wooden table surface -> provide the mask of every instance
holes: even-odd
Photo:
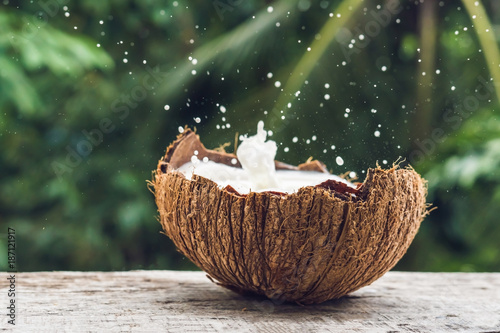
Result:
[[[500,332],[500,273],[420,273],[390,272],[371,285],[339,300],[307,306],[276,302],[256,297],[244,297],[211,283],[202,272],[146,271],[124,272],[48,272],[16,273],[16,332],[101,332],[105,331],[162,332],[405,332]],[[13,327],[7,323],[6,314],[7,298],[5,294],[0,326],[0,330],[9,330]]]

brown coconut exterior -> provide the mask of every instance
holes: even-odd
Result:
[[[396,166],[388,170],[368,169],[366,180],[355,190],[333,180],[317,186],[303,187],[295,193],[253,192],[243,195],[228,187],[223,189],[211,180],[195,175],[189,181],[175,169],[188,161],[196,149],[200,159],[206,156],[216,162],[229,164],[235,155],[207,150],[193,131],[187,129],[167,149],[166,155],[160,160],[152,182],[161,223],[165,233],[182,253],[222,286],[241,293],[251,292],[272,298],[306,304],[317,303],[341,297],[373,282],[393,267],[407,250],[427,212],[426,197],[426,182],[412,169],[400,169]],[[297,169],[327,171],[322,163],[315,161],[296,167],[276,162],[277,169]]]

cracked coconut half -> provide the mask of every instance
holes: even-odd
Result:
[[[277,299],[305,304],[318,303],[343,296],[371,283],[391,269],[406,252],[427,212],[425,182],[412,168],[369,169],[364,183],[353,184],[337,176],[329,174],[324,164],[318,161],[310,161],[296,167],[275,160],[276,142],[266,140],[266,134],[260,121],[257,135],[242,140],[236,155],[206,149],[192,130],[186,129],[167,149],[165,156],[160,160],[152,182],[161,224],[165,233],[182,253],[208,274],[211,279],[220,285],[240,293],[254,293]]]

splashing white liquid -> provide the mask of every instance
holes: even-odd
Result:
[[[191,161],[181,166],[178,171],[184,174],[187,179],[191,179],[193,174],[207,178],[215,182],[222,187],[230,185],[242,194],[249,193],[250,191],[259,192],[263,191],[294,192],[305,186],[314,186],[330,179],[347,184],[348,186],[355,187],[353,184],[335,175],[314,171],[280,170],[276,170],[274,162],[277,149],[276,142],[270,140],[266,141],[267,133],[264,129],[264,125],[263,121],[259,121],[256,135],[242,138],[242,142],[239,146],[236,153],[242,168],[238,168],[215,162],[203,159],[203,162],[199,160],[195,153],[192,158]]]
[[[274,188],[278,187],[278,183],[276,179],[276,172],[274,162],[277,150],[276,142],[270,140],[266,142],[267,133],[264,129],[264,124],[263,120],[258,122],[257,134],[248,138],[244,137],[240,145],[237,150],[237,156],[243,168],[247,173],[253,189],[260,190],[267,188]]]

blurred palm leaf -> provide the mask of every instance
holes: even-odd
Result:
[[[41,100],[37,93],[27,71],[34,72],[41,71],[46,68],[56,76],[71,76],[76,77],[80,76],[89,69],[112,69],[113,61],[105,51],[97,47],[95,43],[87,37],[70,35],[52,27],[45,22],[40,21],[39,26],[19,24],[27,21],[26,17],[16,12],[0,12],[0,30],[3,32],[0,37],[0,66],[1,70],[0,83],[3,87],[0,102],[4,103],[8,101],[12,102],[21,113],[33,114],[42,107]],[[27,30],[27,26],[35,30]]]
[[[230,70],[234,70],[234,63],[245,59],[256,60],[254,53],[256,49],[265,47],[266,43],[270,44],[274,42],[272,37],[265,35],[270,33],[270,29],[276,25],[276,22],[282,20],[289,15],[290,10],[297,5],[294,1],[280,1],[273,9],[270,14],[265,8],[258,13],[252,18],[218,37],[211,40],[195,50],[191,55],[197,61],[196,65],[184,60],[177,64],[167,77],[168,84],[159,88],[160,95],[164,98],[170,97],[188,85],[190,81],[196,78],[192,73],[193,68],[198,72],[202,72],[208,66],[216,61],[219,63],[218,69],[222,72]]]

